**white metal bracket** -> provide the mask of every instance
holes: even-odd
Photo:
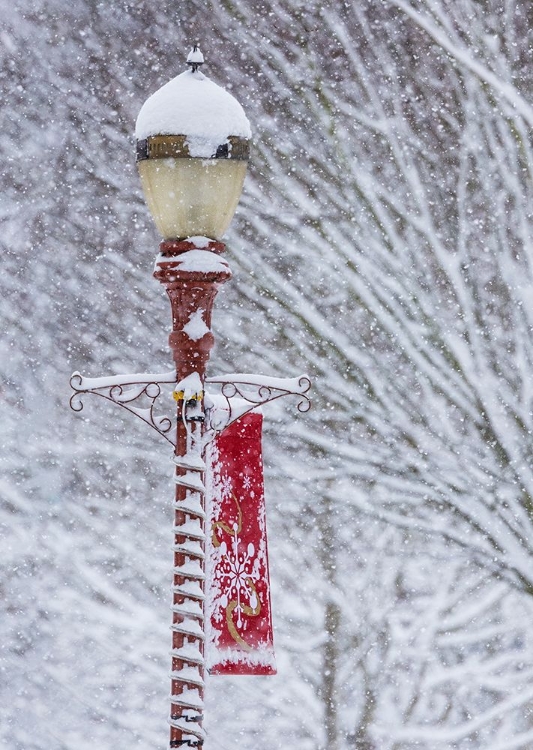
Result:
[[[295,378],[279,378],[248,374],[232,374],[206,378],[206,386],[213,386],[213,392],[207,391],[204,399],[207,439],[211,438],[240,417],[258,407],[288,395],[299,396],[297,407],[300,412],[307,412],[312,404],[306,394],[311,386],[310,379],[305,375]],[[158,401],[167,385],[169,405],[172,393],[177,385],[175,371],[154,374],[133,374],[94,378],[83,377],[78,371],[71,376],[70,383],[74,393],[70,400],[71,409],[79,413],[83,408],[82,395],[94,394],[120,406],[141,419],[171,444],[175,445],[177,415],[156,415],[156,409],[161,405]]]

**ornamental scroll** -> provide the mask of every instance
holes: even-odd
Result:
[[[208,534],[208,562],[210,586],[208,593],[207,611],[208,623],[207,666],[211,674],[224,674],[263,675],[276,673],[274,657],[271,613],[261,441],[262,414],[251,412],[237,419],[213,440],[208,450],[207,464]]]

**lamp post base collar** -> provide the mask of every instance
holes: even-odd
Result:
[[[225,247],[225,243],[205,237],[191,237],[186,239],[169,239],[163,240],[160,244],[160,255],[166,257],[173,257],[191,250],[206,250],[218,254],[224,253]]]
[[[179,295],[183,302],[187,301],[190,307],[196,300],[197,294],[186,294],[187,290],[183,285],[187,284],[204,285],[207,294],[213,294],[209,306],[210,313],[217,289],[216,285],[209,293],[208,286],[214,284],[218,285],[230,279],[232,274],[227,261],[218,254],[207,249],[192,248],[175,255],[165,255],[160,253],[156,258],[154,272],[154,277],[167,287],[167,291],[179,287],[181,291]],[[190,316],[195,310],[191,308],[184,324],[188,321]],[[197,309],[206,309],[205,305],[201,305],[199,299]]]

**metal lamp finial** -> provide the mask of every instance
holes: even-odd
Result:
[[[196,72],[203,63],[204,65],[204,58],[199,46],[199,44],[195,44],[189,54],[187,58],[187,63],[191,68],[192,72]]]

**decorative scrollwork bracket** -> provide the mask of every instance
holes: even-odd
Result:
[[[295,378],[280,378],[246,374],[232,374],[206,378],[206,386],[214,386],[205,394],[206,438],[210,439],[240,417],[258,407],[285,396],[291,395],[300,397],[297,407],[300,412],[307,412],[312,404],[306,394],[311,386],[310,379],[305,375]],[[78,413],[83,409],[82,395],[92,393],[120,406],[141,419],[175,447],[176,416],[156,415],[156,409],[164,386],[168,386],[169,402],[171,393],[177,387],[175,371],[165,373],[120,375],[96,378],[83,377],[79,372],[74,372],[69,381],[74,392],[70,400],[70,407]]]
[[[74,411],[79,412],[83,409],[82,396],[89,393],[97,395],[124,408],[128,411],[141,419],[171,444],[175,446],[175,431],[172,429],[176,421],[175,417],[163,415],[158,417],[155,413],[156,403],[161,394],[163,385],[173,386],[176,380],[174,370],[166,373],[154,374],[139,374],[123,375],[95,378],[84,377],[78,372],[73,373],[70,380],[71,386],[75,392],[70,399],[70,406]]]
[[[311,406],[311,402],[306,394],[310,389],[312,381],[305,375],[294,378],[284,378],[270,377],[251,374],[230,374],[226,375],[206,378],[206,383],[210,386],[218,386],[218,395],[209,391],[206,404],[207,426],[207,432],[213,434],[221,432],[236,419],[258,407],[283,397],[291,395],[300,397],[297,407],[300,412],[307,412]]]

